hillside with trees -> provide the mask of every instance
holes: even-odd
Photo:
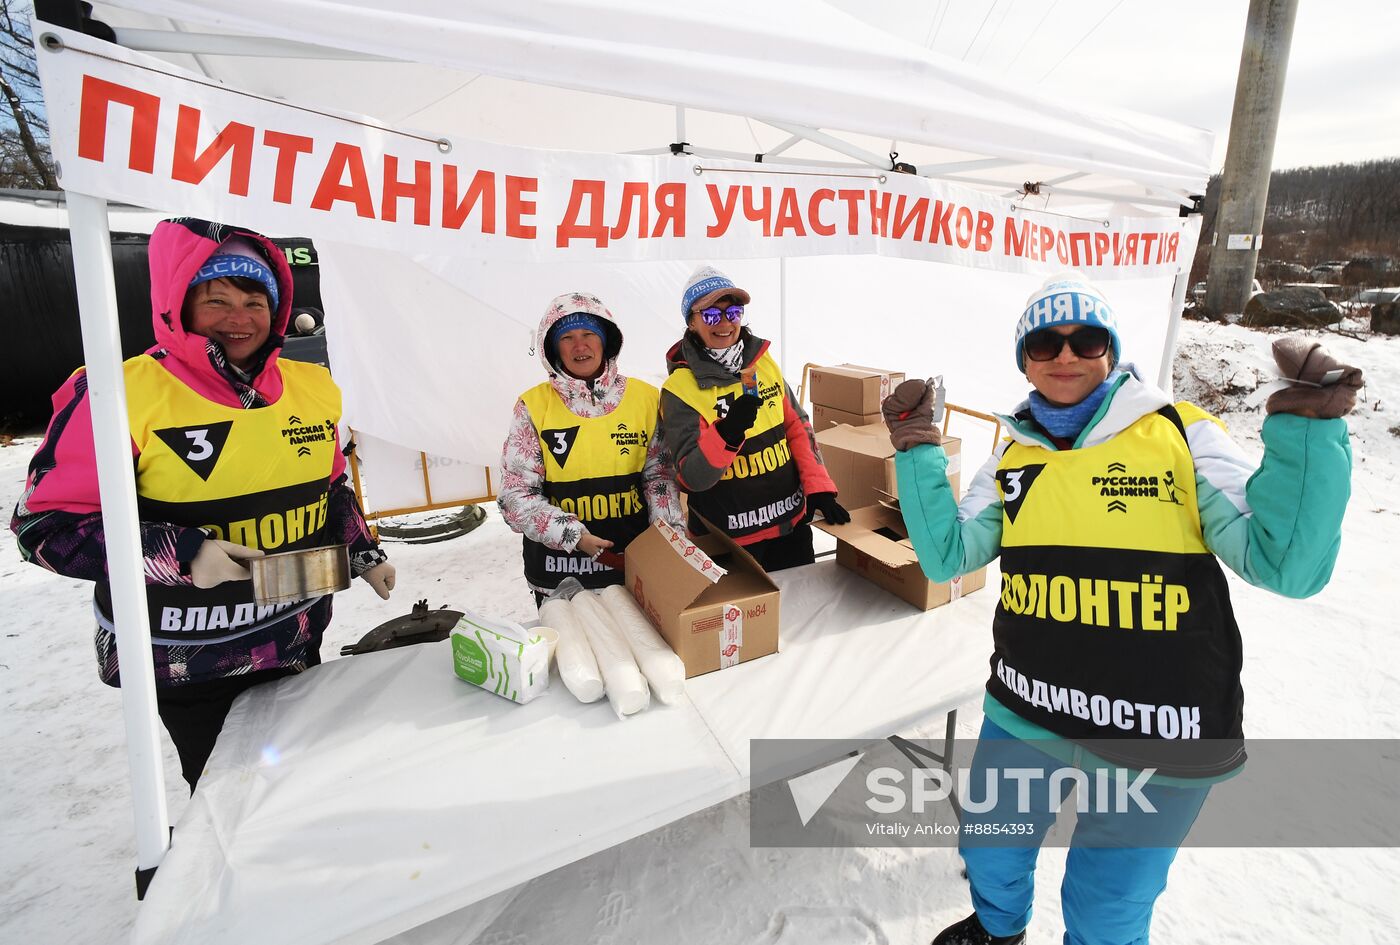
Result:
[[[1400,285],[1400,157],[1366,162],[1274,171],[1271,178],[1258,275],[1266,283],[1326,281],[1358,286]],[[1201,244],[1193,266],[1192,283],[1206,279],[1209,251],[1221,181],[1217,174],[1209,183],[1205,202]],[[1349,264],[1322,280],[1310,279],[1306,271],[1331,260]]]

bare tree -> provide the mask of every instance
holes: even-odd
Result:
[[[6,101],[0,115],[0,187],[35,187],[54,191],[58,186],[48,142],[48,129],[29,22],[31,9],[26,0],[0,0],[0,93]]]

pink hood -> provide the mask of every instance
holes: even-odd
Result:
[[[196,391],[212,401],[239,407],[238,395],[209,360],[205,337],[187,332],[181,321],[182,306],[192,278],[223,241],[237,235],[251,240],[262,249],[276,277],[279,289],[279,303],[271,323],[266,362],[250,385],[270,402],[277,402],[284,388],[278,361],[292,307],[293,285],[291,270],[282,252],[268,238],[247,229],[191,218],[178,218],[158,223],[151,237],[149,247],[153,325],[156,343],[149,353],[164,349],[169,355],[160,363]]]

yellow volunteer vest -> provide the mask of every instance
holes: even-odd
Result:
[[[279,360],[285,388],[277,403],[263,408],[241,409],[210,402],[182,383],[148,355],[128,360],[124,366],[131,433],[139,453],[135,471],[141,520],[204,528],[214,537],[272,553],[324,545],[330,475],[338,446],[336,428],[341,412],[341,394],[324,367],[293,361]],[[148,584],[152,634],[162,642],[207,642],[239,636],[276,621],[296,604],[259,607],[253,604],[251,582],[227,582],[209,590]]]
[[[806,504],[796,464],[791,455],[784,425],[784,383],[776,361],[766,352],[757,361],[755,379],[763,403],[749,434],[718,483],[710,489],[690,494],[689,507],[736,540],[777,527],[783,535],[805,515]],[[672,372],[663,388],[683,400],[709,425],[727,414],[730,405],[745,392],[738,380],[727,386],[700,388],[692,371],[683,368]]]
[[[1242,763],[1241,643],[1222,570],[1203,539],[1196,499],[1195,468],[1184,436],[1166,409],[1148,414],[1105,444],[1061,452],[1012,443],[1001,458],[996,475],[1003,502],[1002,595],[994,621],[995,652],[987,691],[1015,713],[1057,734],[1079,740],[1116,739],[1106,756],[1132,765],[1168,767],[1185,776],[1216,776]],[[1179,409],[1191,421],[1207,415],[1185,403]]]
[[[621,402],[613,411],[602,417],[582,418],[568,409],[548,381],[525,392],[522,397],[540,439],[545,475],[543,494],[555,506],[577,517],[590,533],[614,542],[613,551],[619,554],[648,524],[649,516],[644,497],[644,469],[648,446],[657,422],[659,393],[653,385],[628,377]],[[596,588],[622,583],[624,575],[579,551],[567,552],[524,538],[523,551],[526,578],[534,587],[553,588],[566,577],[576,577],[585,587]]]

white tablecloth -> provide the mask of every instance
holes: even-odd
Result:
[[[558,682],[531,704],[521,707],[455,678],[448,641],[335,660],[299,676],[253,689],[233,707],[205,774],[139,911],[133,942],[247,945],[374,943],[748,790],[751,738],[877,739],[919,724],[976,699],[986,679],[995,585],[944,608],[922,613],[827,561],[774,575],[781,593],[781,653],[687,681],[687,701],[618,721],[605,700],[583,706]],[[795,760],[794,770],[829,759]]]

